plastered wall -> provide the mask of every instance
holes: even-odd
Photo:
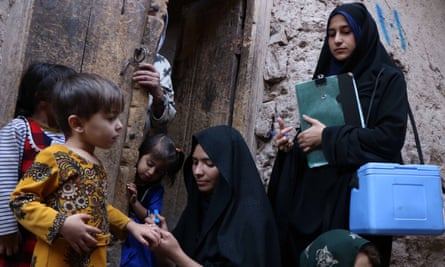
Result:
[[[445,65],[445,51],[443,47],[445,40],[445,1],[441,0],[419,1],[403,0],[379,1],[362,1],[373,15],[378,26],[381,40],[387,49],[401,64],[407,80],[409,100],[414,113],[421,141],[426,164],[440,165],[442,179],[445,179],[445,119],[445,83],[444,79]],[[282,117],[287,125],[299,126],[294,87],[295,83],[311,79],[324,38],[327,16],[340,1],[317,0],[319,1],[273,0],[270,36],[264,74],[265,87],[263,103],[260,109],[255,131],[257,139],[257,163],[264,180],[267,185],[276,151],[268,134],[272,124],[272,114]],[[410,236],[396,238],[393,247],[393,266],[445,266],[445,236]],[[412,130],[409,126],[403,153],[405,163],[419,163]]]

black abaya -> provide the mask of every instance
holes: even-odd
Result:
[[[192,159],[188,157],[184,166],[184,178],[188,194],[187,205],[173,233],[187,255],[205,266],[218,266],[261,267],[280,266],[280,258],[278,238],[278,234],[270,205],[254,161],[248,148],[239,132],[228,126],[215,126],[202,131],[194,135],[192,146],[192,154],[197,144],[201,146],[218,169],[220,174],[214,190],[210,196],[199,193],[192,171]]]
[[[405,80],[402,71],[394,65],[380,41],[376,24],[363,4],[353,3],[337,7],[330,15],[328,24],[333,15],[343,12],[348,13],[360,27],[361,32],[353,54],[344,62],[338,65],[329,50],[327,38],[321,52],[314,78],[321,74],[328,75],[352,72],[356,80],[361,104],[365,118],[368,117],[365,128],[348,125],[328,127],[323,130],[321,148],[330,165],[316,168],[308,168],[305,155],[299,147],[296,140],[292,151],[288,153],[278,152],[271,176],[268,193],[278,224],[282,254],[283,267],[298,266],[299,253],[314,239],[322,233],[332,229],[349,229],[349,203],[351,186],[354,182],[355,172],[362,165],[368,162],[401,162],[401,150],[405,139],[408,105]],[[367,237],[375,243],[384,257],[385,266],[389,265],[392,237]],[[370,109],[370,98],[375,87],[375,96]]]

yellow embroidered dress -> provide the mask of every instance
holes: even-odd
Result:
[[[34,162],[22,178],[11,196],[10,206],[19,223],[36,235],[38,240],[33,255],[32,266],[78,266],[101,267],[106,266],[106,249],[110,239],[110,228],[114,230],[113,234],[121,237],[125,234],[124,230],[130,219],[124,214],[107,203],[107,177],[104,166],[90,163],[63,145],[53,145],[41,151],[37,156]],[[97,247],[89,253],[77,254],[59,233],[62,226],[68,216],[81,213],[88,214],[92,218],[86,223],[102,230],[102,234],[94,236],[98,241]]]

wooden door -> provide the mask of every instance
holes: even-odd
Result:
[[[98,155],[104,164],[109,176],[108,193],[108,200],[125,213],[128,208],[126,194],[126,183],[133,181],[137,157],[137,149],[142,140],[146,114],[147,102],[147,93],[131,83],[131,76],[134,69],[131,65],[124,74],[119,75],[124,66],[133,56],[135,49],[143,47],[150,51],[144,61],[153,63],[158,40],[163,27],[163,17],[166,11],[167,0],[61,0],[57,1],[49,0],[37,0],[33,3],[24,62],[24,66],[35,61],[42,61],[69,65],[80,72],[90,72],[105,76],[116,83],[125,91],[126,99],[126,107],[121,119],[124,125],[124,130],[118,143],[109,150],[96,150]],[[114,267],[118,265],[120,254],[120,246],[112,246],[109,260]]]
[[[35,2],[28,37],[28,43],[25,58],[25,65],[34,61],[44,61],[65,64],[71,66],[80,72],[90,72],[102,75],[117,83],[126,93],[127,107],[121,117],[126,129],[119,142],[112,149],[105,151],[99,150],[99,155],[105,164],[110,177],[109,190],[109,200],[113,202],[116,190],[117,197],[116,206],[124,211],[128,210],[125,199],[125,183],[133,179],[135,162],[137,155],[137,148],[141,140],[147,105],[146,93],[135,89],[131,81],[131,75],[134,69],[131,65],[124,74],[119,75],[125,65],[133,55],[136,48],[145,47],[150,51],[155,51],[163,23],[161,18],[166,9],[166,1],[152,1],[158,8],[150,11],[151,0],[128,0],[124,1],[112,0],[66,0],[60,1],[40,0]],[[154,58],[154,54],[150,52],[145,61],[152,62]],[[122,150],[124,154],[121,161]]]
[[[178,37],[173,69],[173,82],[177,112],[176,118],[168,127],[168,132],[188,156],[190,152],[191,135],[207,127],[222,124],[231,125],[242,133],[253,153],[255,154],[254,127],[257,110],[262,100],[263,90],[263,69],[268,36],[271,1],[211,0],[172,0],[169,4],[169,12],[172,24],[169,28],[181,27],[180,33]],[[181,175],[173,187],[166,189],[163,212],[169,222],[170,227],[174,226],[185,205],[186,194]]]

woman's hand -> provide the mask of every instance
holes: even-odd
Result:
[[[131,221],[127,224],[126,228],[139,242],[145,246],[148,246],[152,248],[158,246],[160,243],[160,230],[161,230],[157,225],[153,224],[140,224],[133,221]]]
[[[290,151],[294,144],[291,138],[289,138],[288,134],[291,130],[292,132],[293,127],[285,127],[283,120],[279,117],[277,120],[279,125],[279,132],[273,137],[276,146],[277,146],[279,150],[286,152]]]
[[[179,266],[196,267],[200,267],[202,266],[187,255],[182,249],[177,240],[173,235],[173,234],[165,230],[161,230],[161,240],[160,245],[152,249],[155,253],[157,258],[162,263],[161,266]]]
[[[303,115],[303,120],[312,125],[311,126],[311,127],[302,132],[297,136],[297,140],[300,147],[304,152],[308,152],[315,149],[321,145],[322,141],[322,132],[326,126],[318,120],[312,118],[306,115]]]

